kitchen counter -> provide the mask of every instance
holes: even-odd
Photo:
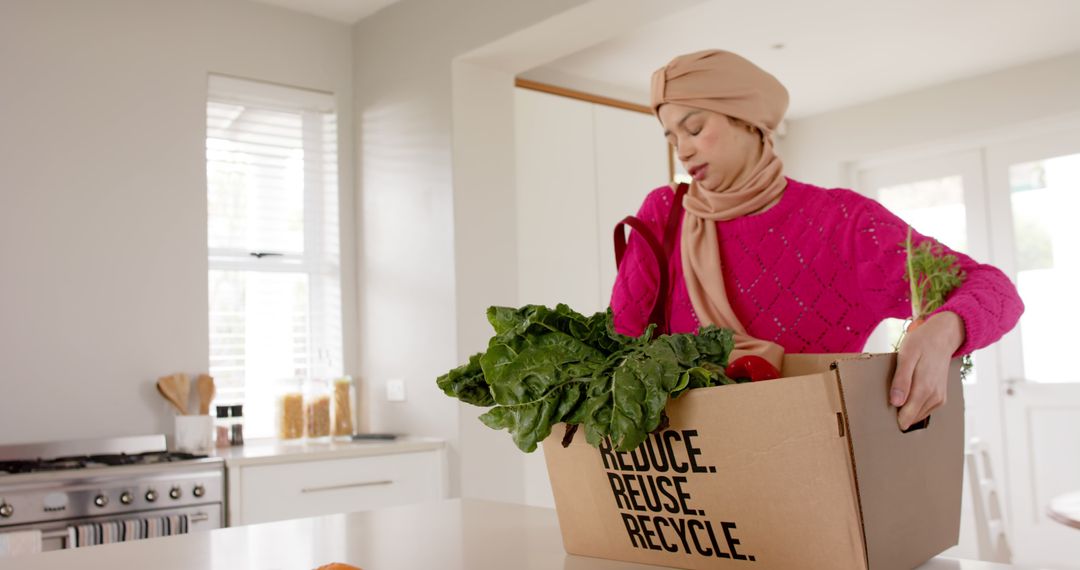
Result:
[[[479,570],[512,568],[534,570],[640,570],[660,568],[570,555],[563,550],[555,510],[483,501],[454,499],[440,502],[215,530],[189,535],[47,553],[0,562],[0,569],[55,570],[74,568],[130,568],[231,570],[244,569],[312,569],[331,562],[344,562],[370,570]],[[940,558],[935,558],[919,570],[1006,570],[1015,566]]]
[[[312,461],[404,453],[443,449],[446,443],[440,439],[407,436],[403,436],[393,440],[368,440],[354,441],[346,439],[327,439],[319,441],[309,441],[305,439],[291,441],[272,438],[247,440],[244,445],[224,448],[215,448],[210,455],[225,459],[227,467]]]

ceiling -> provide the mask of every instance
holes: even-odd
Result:
[[[790,118],[798,118],[1080,50],[1080,35],[1075,28],[1080,19],[1080,0],[706,0],[697,5],[545,65],[520,74],[524,77],[639,103],[647,103],[650,73],[678,54],[712,48],[734,50],[777,76],[791,91]],[[399,0],[252,0],[351,24]]]
[[[1074,0],[767,0],[757,1],[710,0],[522,75],[563,77],[571,88],[590,84],[612,87],[612,97],[616,91],[647,104],[650,73],[678,54],[713,48],[735,51],[777,76],[788,88],[792,97],[788,117],[798,118],[962,78],[969,77],[1080,50],[1080,1]]]
[[[348,24],[352,24],[399,0],[251,0],[251,1],[280,7],[295,11],[314,15]]]

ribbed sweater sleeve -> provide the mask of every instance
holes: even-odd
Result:
[[[852,213],[853,221],[848,242],[849,258],[856,260],[856,272],[863,305],[884,317],[911,318],[910,287],[904,276],[906,269],[906,253],[902,243],[906,240],[908,225],[877,202],[847,190],[832,190],[842,193],[842,202]],[[943,306],[935,312],[952,311],[963,319],[966,338],[955,354],[962,355],[987,346],[998,340],[1016,325],[1024,307],[1016,288],[1004,273],[992,266],[978,263],[970,257],[942,245],[945,253],[955,255],[966,276],[962,284],[948,296]],[[933,239],[913,231],[914,244]]]

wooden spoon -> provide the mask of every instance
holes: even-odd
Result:
[[[181,401],[177,392],[176,379],[176,374],[159,378],[156,384],[159,393],[182,415],[186,413],[185,408]]]
[[[182,414],[186,415],[188,413],[188,409],[190,398],[190,381],[187,375],[183,373],[173,374],[176,384],[175,393],[183,411]]]
[[[200,374],[196,382],[196,389],[199,399],[199,415],[209,415],[210,404],[214,397],[216,392],[214,379],[207,374]]]

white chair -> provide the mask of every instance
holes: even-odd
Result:
[[[999,493],[996,485],[989,455],[984,445],[979,438],[972,438],[969,442],[965,455],[973,506],[978,556],[983,561],[1006,563],[1012,563],[1012,554],[1007,535],[1007,527],[1001,513]]]

